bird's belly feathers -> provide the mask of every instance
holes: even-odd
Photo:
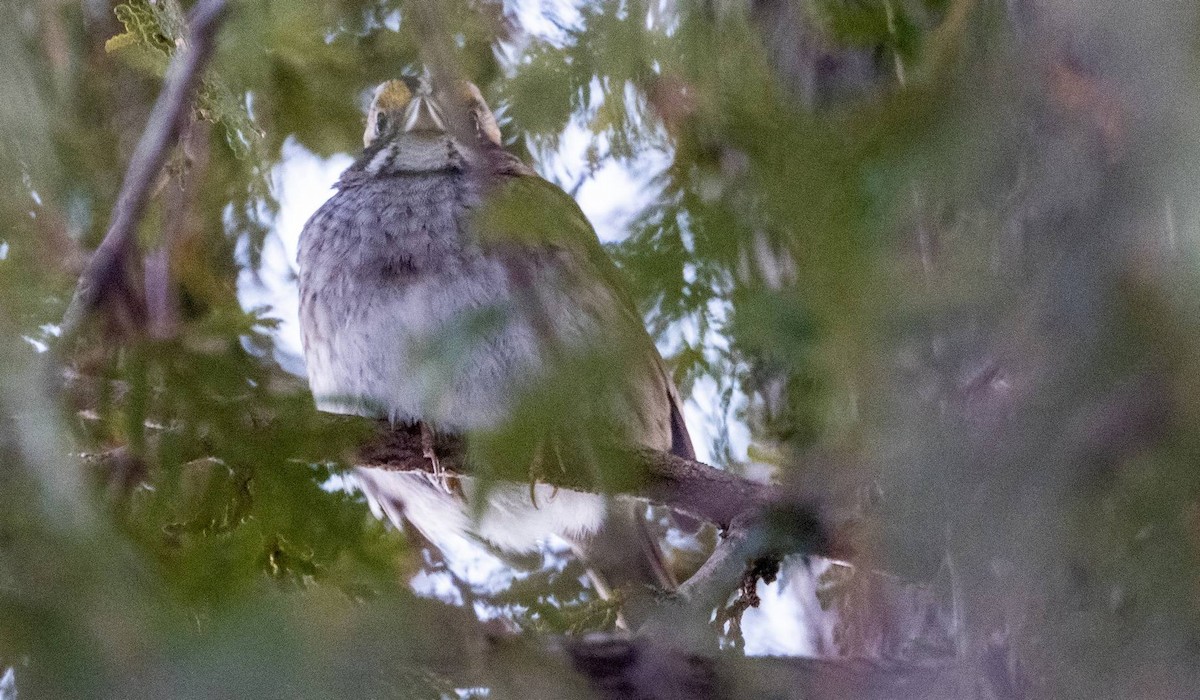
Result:
[[[536,347],[526,324],[493,322],[512,308],[505,271],[499,261],[488,257],[462,232],[462,220],[477,196],[469,179],[454,173],[433,173],[417,176],[375,179],[340,191],[312,217],[300,239],[301,325],[311,388],[320,410],[382,417],[411,422],[419,419],[438,428],[457,431],[494,425],[504,417],[514,382],[526,376],[536,362]]]
[[[311,342],[307,352],[309,379],[320,410],[378,416],[400,421],[422,420],[440,429],[456,431],[493,426],[504,420],[519,381],[527,378],[537,364],[536,345],[529,325],[507,318],[512,306],[502,268],[496,263],[481,259],[463,270],[446,273],[415,273],[401,284],[358,289],[353,298],[327,300],[310,309],[314,322],[325,329],[321,341]]]
[[[408,522],[444,551],[461,552],[474,536],[481,537],[505,552],[534,553],[550,532],[573,542],[585,538],[600,527],[605,517],[605,500],[601,496],[540,484],[533,485],[537,506],[532,503],[530,486],[502,482],[492,485],[487,493],[487,507],[475,521],[473,498],[477,487],[471,479],[461,479],[467,498],[450,495],[424,474],[407,473],[360,466],[354,470],[354,478],[374,512],[403,528]]]

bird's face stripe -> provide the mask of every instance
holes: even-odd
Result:
[[[433,89],[427,82],[410,79],[386,81],[375,90],[364,135],[364,145],[369,146],[376,141],[394,138],[400,134],[427,132],[450,135],[468,149],[481,144],[502,145],[501,134],[495,118],[477,87],[468,81],[457,81]]]
[[[367,172],[374,174],[381,172],[387,167],[389,163],[395,156],[395,149],[394,145],[390,145],[376,153],[366,168]]]
[[[424,130],[443,132],[447,131],[437,103],[430,97],[419,94],[410,101],[405,111],[404,124],[404,132],[410,132]]]
[[[398,157],[399,151],[399,146],[393,144],[387,148],[388,156],[382,165],[383,172],[390,172],[394,164]]]

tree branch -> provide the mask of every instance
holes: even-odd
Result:
[[[921,698],[925,700],[973,700],[977,696],[961,668],[951,660],[926,663],[894,663],[855,659],[816,659],[795,657],[749,658],[727,653],[702,655],[688,652],[675,645],[603,634],[597,634],[562,642],[562,652],[568,656],[575,671],[583,675],[603,698],[641,698],[660,700],[723,698],[791,698],[809,700],[878,700],[896,698]]]
[[[782,526],[786,539],[807,544],[806,553],[832,555],[844,554],[832,540],[815,504],[790,496],[776,486],[751,481],[700,462],[649,449],[629,450],[613,449],[599,456],[603,463],[624,466],[605,475],[606,482],[598,484],[586,473],[549,470],[540,476],[546,483],[579,491],[629,494],[646,499],[709,522],[725,531],[740,520],[747,525],[751,522]],[[400,426],[393,427],[384,422],[375,422],[374,434],[352,458],[357,465],[400,471],[432,472],[432,466],[425,456],[420,434],[416,428]],[[439,435],[435,446],[441,467],[450,472],[465,475],[472,472],[464,442],[460,437]],[[528,464],[491,464],[490,477],[517,482],[529,481]],[[340,416],[331,419],[351,425],[367,423],[368,419]]]
[[[596,633],[579,636],[544,636],[515,634],[491,623],[480,623],[469,609],[427,600],[411,598],[389,615],[380,615],[376,608],[348,619],[345,628],[352,639],[388,634],[387,622],[403,621],[405,626],[444,630],[435,645],[401,648],[405,665],[423,667],[460,685],[488,686],[500,697],[593,697],[617,700],[731,700],[769,698],[804,700],[879,700],[905,698],[928,700],[981,700],[987,696],[969,668],[950,658],[921,662],[894,662],[853,658],[821,659],[794,657],[749,658],[732,652],[697,653],[676,644],[618,633]],[[371,670],[389,669],[388,658],[370,659]]]
[[[143,216],[159,173],[166,162],[170,148],[178,140],[191,100],[214,49],[216,35],[226,10],[226,0],[201,0],[189,15],[189,29],[185,45],[174,55],[168,67],[164,84],[152,110],[146,127],[130,161],[105,237],[87,263],[62,322],[63,337],[71,336],[111,289],[124,278],[124,267],[138,224]]]

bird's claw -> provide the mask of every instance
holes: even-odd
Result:
[[[543,449],[544,445],[539,443],[534,452],[530,461],[529,470],[529,494],[530,500],[535,509],[538,508],[536,493],[536,487],[542,474]]]
[[[447,493],[453,493],[445,471],[436,453],[435,444],[435,434],[432,428],[424,422],[420,422],[422,446],[422,455],[430,461],[434,482]]]

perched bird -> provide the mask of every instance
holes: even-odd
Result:
[[[600,426],[614,442],[694,457],[675,386],[594,230],[571,197],[504,150],[498,125],[476,86],[466,81],[435,82],[429,78],[390,80],[376,88],[367,118],[363,155],[341,175],[336,192],[304,226],[299,249],[300,316],[308,376],[319,409],[421,425],[426,432],[465,434],[504,426],[521,396],[563,358],[585,355],[589,349],[621,348],[626,351],[619,382],[578,392],[569,402],[580,409],[541,441],[564,441]],[[448,529],[457,535],[470,528],[503,550],[528,551],[551,532],[586,544],[611,525],[621,538],[640,536],[626,525],[628,508],[608,508],[603,497],[545,487],[498,486],[488,493],[488,507],[474,526],[458,495],[437,489],[418,475],[359,469],[358,477],[374,506],[396,519],[404,517],[436,543]]]

